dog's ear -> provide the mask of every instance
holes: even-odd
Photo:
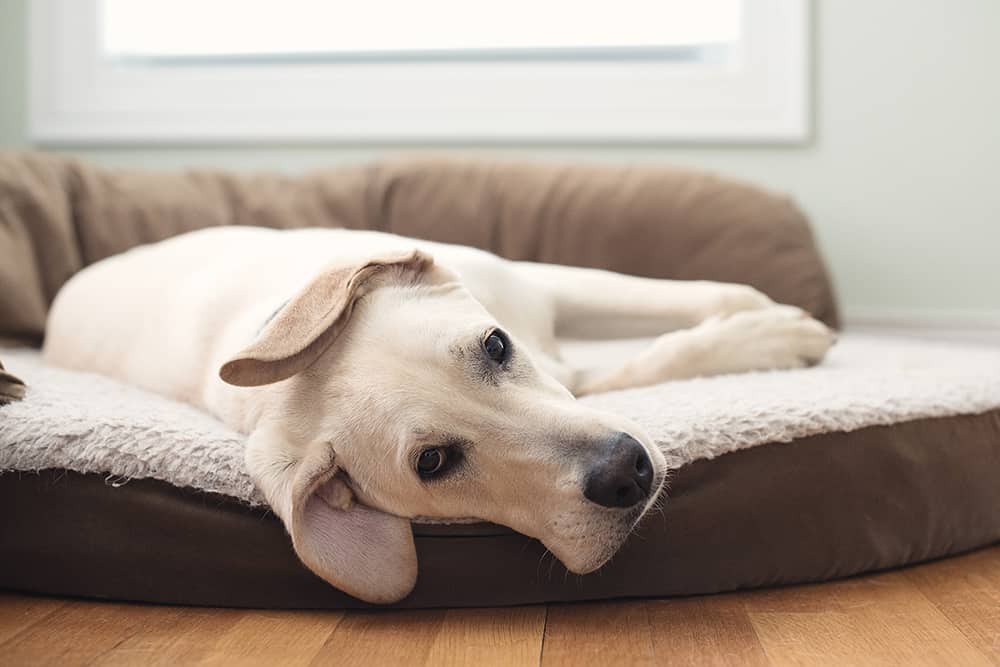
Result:
[[[326,351],[343,329],[358,298],[379,281],[373,279],[391,274],[393,278],[414,280],[433,265],[432,257],[420,251],[413,251],[374,258],[352,266],[341,266],[326,269],[289,301],[267,324],[253,343],[222,365],[218,374],[227,383],[239,386],[259,386],[284,380],[307,368]]]
[[[283,521],[299,558],[313,572],[342,591],[367,602],[384,604],[399,601],[413,589],[417,576],[417,558],[409,520],[358,504],[338,468],[331,443],[312,443],[297,451],[277,430],[263,428],[254,432],[249,439],[247,450],[247,467],[272,508]]]

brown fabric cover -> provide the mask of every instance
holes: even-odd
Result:
[[[488,524],[416,527],[420,571],[416,590],[396,607],[513,605],[546,601],[699,594],[750,587],[818,581],[940,557],[1000,541],[1000,410],[985,414],[926,420],[809,437],[787,444],[765,445],[690,464],[676,472],[663,514],[651,514],[612,562],[598,573],[584,576],[570,575],[533,540]],[[50,471],[0,477],[0,587],[55,594],[189,604],[270,607],[365,607],[318,579],[298,562],[279,521],[261,509],[250,509],[228,498],[179,489],[157,481],[134,481],[116,488],[100,477]]]
[[[271,227],[332,226],[386,231],[420,238],[477,246],[510,258],[595,267],[660,278],[710,279],[751,284],[779,301],[802,307],[834,326],[838,315],[829,281],[806,220],[789,199],[743,184],[692,171],[661,168],[621,168],[429,159],[392,162],[319,171],[300,176],[269,174],[249,175],[204,171],[169,173],[109,170],[48,154],[0,153],[0,336],[37,342],[43,336],[46,311],[60,286],[83,266],[135,246],[206,226],[244,223]]]

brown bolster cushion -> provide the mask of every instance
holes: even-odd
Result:
[[[781,302],[800,306],[831,325],[837,324],[837,310],[828,276],[804,216],[788,198],[708,174],[683,169],[598,167],[508,162],[419,159],[324,170],[298,176],[271,174],[243,175],[211,171],[167,173],[110,170],[70,159],[39,153],[0,153],[0,336],[37,343],[43,335],[48,306],[63,283],[84,266],[128,248],[207,226],[238,224],[274,227],[331,226],[376,230],[479,247],[515,259],[595,267],[658,278],[705,279],[751,284]]]

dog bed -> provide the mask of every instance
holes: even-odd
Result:
[[[612,597],[708,593],[745,587],[820,580],[942,556],[1000,540],[1000,348],[946,345],[846,335],[821,367],[700,379],[586,397],[586,403],[633,417],[649,431],[675,471],[663,510],[648,517],[614,560],[596,575],[570,575],[534,541],[497,526],[480,524],[415,525],[420,572],[417,588],[401,605],[419,607],[523,603]],[[0,585],[31,591],[191,604],[285,607],[362,605],[310,574],[296,560],[280,523],[269,513],[242,467],[243,438],[196,409],[96,376],[45,367],[36,351],[3,351],[8,367],[29,385],[26,400],[0,408],[0,470],[0,499],[10,511],[3,513]],[[624,350],[623,345],[575,345],[570,353],[608,360]]]
[[[705,593],[747,587],[821,580],[943,556],[1000,541],[1000,354],[995,349],[846,336],[818,368],[688,381],[585,398],[644,423],[674,466],[664,510],[649,515],[612,562],[593,575],[569,575],[537,542],[499,526],[480,524],[415,524],[420,579],[401,607],[474,606],[601,598]],[[42,340],[48,306],[61,285],[83,266],[130,247],[209,225],[338,226],[388,231],[432,240],[477,246],[516,259],[582,265],[659,278],[706,279],[748,283],[835,326],[838,316],[833,291],[805,217],[787,198],[707,174],[677,169],[613,168],[443,160],[388,162],[300,175],[110,171],[55,155],[0,153],[0,339],[34,347]],[[97,377],[47,368],[34,350],[2,349],[4,396],[17,399],[27,381],[25,398],[0,409],[0,587],[56,594],[205,605],[332,608],[365,606],[316,578],[297,561],[281,524],[262,503],[242,468],[242,438],[194,409]],[[608,360],[624,349],[584,345],[571,352]]]

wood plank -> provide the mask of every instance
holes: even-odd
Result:
[[[840,604],[836,597],[825,593],[821,588],[829,584],[819,585],[797,585],[746,591],[739,593],[742,605],[748,613],[782,612],[815,613],[827,611],[841,611]]]
[[[966,637],[975,647],[996,665],[1000,665],[1000,546],[963,556],[916,567],[906,571],[906,576]]]
[[[655,659],[648,612],[644,601],[550,605],[546,622],[541,664],[545,666],[574,665],[600,665],[617,664],[640,665],[654,664]]]
[[[0,645],[0,654],[8,664],[41,664],[82,665],[92,663],[145,628],[156,622],[157,617],[164,618],[165,611],[170,614],[169,608],[141,605],[71,601],[45,618],[43,622],[36,623]],[[181,610],[173,610],[173,614],[181,614]]]
[[[761,666],[770,664],[739,595],[719,595],[704,597],[648,601],[647,606],[652,633],[652,640],[657,663],[676,665]]]
[[[769,660],[776,665],[866,665],[889,664],[924,665],[988,665],[984,655],[899,572],[814,586],[818,595],[833,596],[839,608],[816,612],[750,612],[750,618]]]
[[[450,610],[445,613],[441,628],[427,658],[428,665],[538,665],[541,657],[542,644],[546,613],[545,606],[484,609],[462,609]]]
[[[9,640],[24,630],[47,617],[67,604],[66,600],[45,597],[25,596],[13,594],[0,594],[0,645]]]
[[[140,665],[163,665],[194,664],[206,657],[219,637],[226,634],[239,620],[251,612],[234,609],[188,608],[159,606],[144,608],[144,621],[120,641],[95,659],[90,664],[102,667]]]
[[[331,634],[312,662],[317,665],[340,664],[377,665],[392,664],[425,664],[442,628],[445,612],[434,610],[417,610],[413,611],[394,611],[348,612]]]
[[[209,665],[224,665],[228,664],[249,665],[309,665],[345,616],[345,612],[325,611],[302,612],[292,611],[256,611],[244,615],[215,642],[199,663]]]

